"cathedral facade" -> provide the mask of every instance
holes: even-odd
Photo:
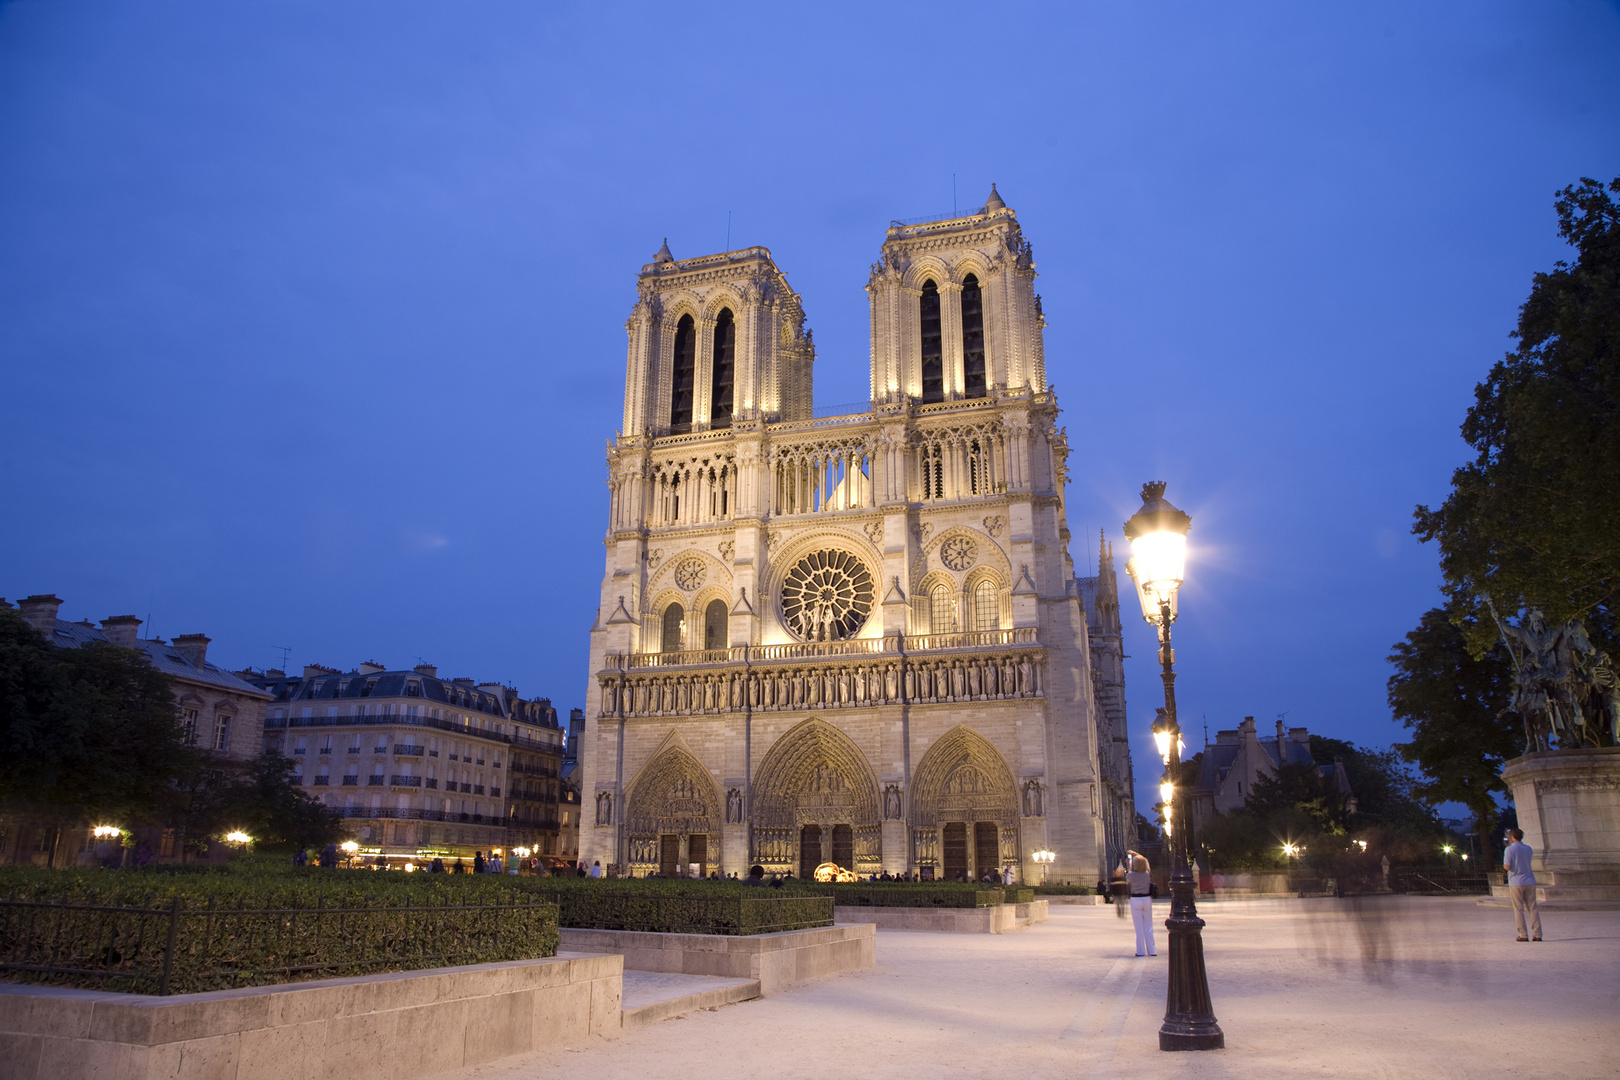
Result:
[[[1034,291],[1035,265],[1015,215],[993,191],[977,214],[889,229],[867,286],[871,313],[871,403],[863,414],[813,417],[813,343],[799,298],[763,247],[676,261],[665,246],[641,271],[631,316],[622,430],[608,450],[610,513],[600,611],[592,628],[586,735],[582,738],[580,858],[633,875],[765,871],[805,876],[825,860],[854,871],[958,880],[1012,867],[1022,880],[1039,881],[1038,849],[1056,853],[1048,879],[1093,882],[1120,858],[1133,816],[1115,580],[1106,546],[1095,578],[1076,578],[1064,505],[1069,448],[1045,374],[1041,301]]]

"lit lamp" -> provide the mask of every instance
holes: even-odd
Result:
[[[251,837],[240,829],[226,834],[225,839],[228,842],[239,845],[245,845],[251,843]]]
[[[121,833],[121,828],[114,826],[98,826],[93,828],[92,833],[97,838],[107,839],[119,836]]]
[[[1046,884],[1047,873],[1051,864],[1055,862],[1056,853],[1048,849],[1041,849],[1032,853],[1032,859],[1042,867],[1042,884]]]
[[[1145,620],[1157,629],[1165,705],[1152,728],[1157,749],[1167,768],[1161,788],[1166,836],[1172,838],[1171,912],[1165,924],[1169,935],[1169,981],[1166,1012],[1160,1031],[1160,1050],[1204,1050],[1224,1048],[1224,1036],[1213,1014],[1201,941],[1202,920],[1197,914],[1188,829],[1173,829],[1172,820],[1189,820],[1176,804],[1186,797],[1178,783],[1183,745],[1176,713],[1171,627],[1177,616],[1178,591],[1184,579],[1190,517],[1164,499],[1165,483],[1152,481],[1142,488],[1143,507],[1123,526],[1132,548],[1126,569],[1136,587]]]

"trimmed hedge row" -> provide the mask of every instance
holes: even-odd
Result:
[[[559,908],[561,925],[571,928],[744,936],[832,926],[834,902],[828,897],[783,895],[753,888],[726,895],[700,896],[663,895],[608,885],[592,890],[564,890],[552,895]]]
[[[308,881],[244,875],[162,875],[22,870],[0,871],[0,973],[8,980],[143,993],[176,993],[274,984],[302,980],[555,956],[559,938],[556,906],[542,897],[475,881],[387,881],[395,876],[325,872]]]
[[[1090,886],[1082,885],[1047,884],[1030,887],[1035,895],[1061,896],[1082,895],[1091,895],[1095,893],[1095,889]]]
[[[969,908],[995,906],[1005,903],[1002,887],[977,886],[969,884],[917,884],[870,882],[866,883],[797,883],[790,887],[795,892],[832,897],[837,906],[850,906],[940,908]]]

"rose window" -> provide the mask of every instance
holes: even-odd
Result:
[[[865,565],[853,555],[835,550],[823,550],[805,556],[787,572],[782,588],[782,608],[786,623],[790,630],[803,640],[812,641],[838,640],[854,636],[865,623],[871,611],[874,598],[874,583]]]
[[[705,565],[698,559],[687,559],[677,566],[674,572],[676,582],[680,588],[686,591],[692,591],[702,585],[705,577]]]
[[[941,549],[941,559],[948,568],[957,571],[965,570],[974,563],[976,556],[976,545],[972,539],[962,536],[957,536],[946,539]]]

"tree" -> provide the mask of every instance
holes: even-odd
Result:
[[[1529,607],[1541,607],[1550,623],[1584,618],[1593,643],[1614,653],[1616,592],[1620,587],[1620,210],[1609,192],[1620,193],[1620,178],[1605,187],[1591,178],[1561,190],[1556,201],[1560,235],[1577,250],[1574,266],[1560,261],[1551,273],[1537,273],[1514,334],[1518,344],[1478,387],[1461,432],[1476,453],[1473,460],[1453,473],[1451,494],[1439,508],[1417,507],[1413,533],[1439,545],[1446,592],[1455,610],[1469,617],[1460,624],[1475,658],[1485,654],[1498,634],[1479,607],[1487,594],[1505,616]]]
[[[1480,636],[1476,618],[1453,606],[1428,610],[1417,628],[1396,644],[1389,659],[1396,670],[1387,683],[1388,701],[1395,718],[1412,730],[1412,741],[1394,747],[1403,758],[1417,765],[1426,778],[1413,789],[1418,797],[1435,802],[1452,801],[1464,804],[1472,813],[1483,857],[1493,852],[1491,826],[1499,812],[1495,796],[1506,790],[1499,774],[1506,760],[1521,752],[1519,725],[1512,714],[1504,711],[1510,699],[1513,675],[1505,647],[1497,643],[1476,659],[1468,641]]]
[[[64,827],[85,824],[95,817],[132,822],[150,820],[191,762],[177,716],[171,682],[138,652],[99,642],[72,649],[55,647],[10,609],[0,609],[0,743],[9,751],[0,757],[0,805],[10,817],[58,832]]]
[[[1431,801],[1419,794],[1409,766],[1395,749],[1375,750],[1359,747],[1350,741],[1311,735],[1312,757],[1320,764],[1337,763],[1343,766],[1356,806],[1354,813],[1347,815],[1347,826],[1356,835],[1375,830],[1385,838],[1407,836],[1430,840],[1443,831]]]

